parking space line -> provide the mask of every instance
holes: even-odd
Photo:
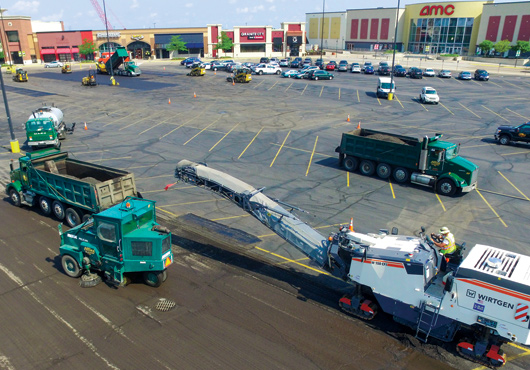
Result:
[[[479,189],[480,191],[493,194],[510,198],[521,200],[527,200],[524,198],[512,195],[510,195],[502,193],[489,190],[481,189]]]
[[[321,91],[319,95],[320,98],[324,89],[324,86],[322,86]]]
[[[383,105],[382,104],[380,100],[379,97],[376,96],[377,100],[379,103],[379,105]]]
[[[169,132],[160,137],[159,140],[160,140],[169,135],[175,131],[186,125],[188,123],[201,116],[207,109],[202,110],[200,113],[186,121]],[[139,135],[150,130],[151,129],[160,125],[171,119],[172,117],[170,116],[169,118],[163,121],[156,125],[155,125],[148,129],[138,134]]]
[[[477,188],[476,191],[486,204],[497,217],[502,224],[506,227],[508,227],[501,217],[499,215],[490,204],[483,196],[479,190]]]
[[[466,146],[462,145],[462,148],[472,148],[486,146],[496,145],[498,144],[489,143],[487,144],[481,144],[469,146]]]
[[[123,130],[137,124],[138,123],[143,121],[149,118],[151,118],[156,114],[153,114],[140,119],[132,123],[120,128],[119,131]]]
[[[263,252],[267,253],[284,260],[288,262],[296,264],[300,266],[317,272],[320,274],[324,275],[328,275],[330,274],[322,270],[311,267],[291,259],[287,258],[275,253],[261,248],[256,246],[255,248]]]
[[[301,93],[301,95],[303,95],[305,91],[308,86],[308,84],[306,84],[306,85]]]
[[[437,193],[435,193],[436,196],[443,209],[444,212],[446,212],[446,209],[441,199]]]
[[[309,260],[309,257],[303,257],[305,258],[300,258],[296,260],[292,260],[295,262]],[[280,265],[284,264],[291,263],[291,261],[286,261],[278,263]]]
[[[507,110],[516,115],[528,121],[530,121],[530,118],[524,116],[518,113],[513,111],[508,108],[506,108]]]
[[[311,154],[310,158],[306,172],[305,176],[307,176],[309,172],[309,171],[313,158],[315,152],[318,139],[318,136],[316,136],[316,137],[312,153]]]
[[[519,89],[523,89],[519,86],[514,84],[507,81],[503,81],[503,82],[513,86]]]
[[[454,115],[454,113],[446,107],[443,103],[439,102],[439,104],[447,110],[447,111],[453,115]]]
[[[249,143],[241,153],[238,157],[239,160],[241,157],[246,151],[254,141],[264,128],[262,127]]]
[[[238,122],[237,124],[232,127],[220,140],[209,149],[209,151],[212,151],[219,143],[235,129],[239,124]]]
[[[220,120],[220,119],[222,116],[221,114],[216,120],[201,130],[187,141],[183,144],[184,146],[200,134],[205,131],[210,127]]]
[[[262,84],[265,80],[262,80],[260,83],[255,86],[254,85],[254,89],[255,89]]]
[[[471,81],[480,86],[481,86],[483,85],[477,82],[478,81],[471,80]]]
[[[314,227],[312,228],[317,230],[319,229],[322,229],[330,227],[334,227],[343,225],[345,224],[339,223],[336,224],[326,225]],[[279,235],[275,233],[273,233],[269,234],[259,235],[258,238],[262,238],[275,236],[279,236]]]
[[[499,154],[502,156],[519,155],[517,154],[527,154],[530,152],[526,151],[520,151],[522,152],[517,152],[509,153]]]
[[[145,130],[137,134],[139,135],[137,136],[141,135],[146,132],[167,122],[168,121],[173,118],[174,119],[175,117],[171,115],[168,115],[170,116],[166,119],[161,121],[157,124],[152,126]],[[177,129],[181,127],[183,124],[181,126],[177,127]]]
[[[359,104],[360,102],[359,90],[357,88],[357,97]]]
[[[347,173],[347,187],[350,187],[350,173],[349,171],[345,172]]]
[[[307,153],[311,153],[309,150],[298,148],[293,147],[289,146],[283,146],[287,149],[289,149],[303,152]],[[330,155],[322,153],[316,152],[314,153],[321,156],[332,158],[335,158],[335,156]],[[280,144],[276,143],[271,143],[271,145],[278,146],[280,146]]]
[[[451,79],[461,84],[462,84],[464,83],[455,77],[454,79]]]
[[[395,199],[395,195],[394,191],[393,186],[390,180],[389,179],[389,184],[391,191],[393,199]]]
[[[482,118],[468,108],[459,102],[460,105],[465,109],[474,115],[478,118],[480,119]]]
[[[510,122],[510,121],[503,117],[499,114],[495,112],[483,105],[481,105],[481,106],[489,111],[495,115],[499,117],[508,122]]]
[[[268,90],[271,90],[278,82],[277,80]]]
[[[507,178],[499,171],[498,172],[509,184],[523,196],[526,200],[530,201],[530,199],[520,190]]]
[[[397,96],[394,96],[398,102],[402,107],[404,110],[404,107],[400,100],[399,100]]]
[[[287,92],[291,86],[292,86],[294,82],[290,82],[292,83],[286,88],[285,92]]]
[[[421,102],[419,103],[421,107],[425,109],[427,111],[429,110],[423,105],[425,104],[422,104]]]
[[[243,214],[245,215],[231,216],[220,218],[212,219],[209,221],[218,221],[230,219],[246,217],[250,216],[250,214]]]
[[[197,204],[209,202],[224,201],[229,200],[225,198],[217,198],[215,199],[201,200],[199,201],[185,202],[173,204],[164,205],[164,207],[169,207],[186,205]]]
[[[341,88],[339,88],[338,100],[342,99],[341,98]]]
[[[270,167],[272,167],[276,159],[284,145],[286,141],[290,134],[291,130],[289,130],[289,131],[282,143],[275,156],[270,165]],[[307,88],[307,85],[306,86]]]
[[[96,159],[90,160],[94,162],[101,161],[116,160],[127,159],[132,158],[132,156],[127,156],[123,157],[112,158],[100,159]]]
[[[135,113],[131,113],[127,115],[110,122],[102,126],[103,127],[105,127],[114,123],[130,116],[134,114]]]
[[[492,82],[491,80],[489,81],[488,82],[495,85],[499,87],[503,87],[502,86],[494,82]]]

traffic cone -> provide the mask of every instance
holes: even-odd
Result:
[[[349,231],[354,232],[353,223],[353,218],[351,218],[349,227]]]
[[[84,122],[84,130],[88,130],[86,122]]]
[[[163,68],[164,72],[165,70],[165,65]]]
[[[168,104],[171,104],[171,101],[169,97],[168,102]]]
[[[195,91],[193,97],[196,98],[197,97]]]
[[[232,79],[232,85],[235,86],[235,81],[236,80]]]
[[[357,129],[361,129],[361,123],[360,120],[357,126]]]
[[[347,118],[347,122],[350,122],[350,115],[348,115]]]
[[[214,71],[214,75],[216,75],[216,71]]]

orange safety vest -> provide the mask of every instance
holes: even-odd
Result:
[[[443,255],[447,254],[451,254],[455,252],[456,251],[456,247],[454,235],[451,232],[444,237],[444,241],[447,240],[448,242],[447,244],[443,243],[443,247],[441,247],[440,253],[444,254]]]

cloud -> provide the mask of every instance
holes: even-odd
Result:
[[[277,6],[273,5],[271,6],[270,6],[268,10],[274,12],[276,11],[276,7]]]
[[[275,1],[273,0],[266,0],[266,2],[272,3]]]
[[[39,1],[17,1],[14,5],[7,9],[9,10],[8,11],[9,15],[16,15],[15,13],[25,14],[30,13],[38,13],[38,10],[40,3]]]
[[[237,1],[238,0],[229,0],[229,4],[235,4]]]
[[[189,8],[193,7],[194,4],[192,3],[186,3],[185,6],[187,8]]]
[[[260,6],[255,6],[250,8],[248,7],[242,8],[238,8],[236,9],[236,13],[242,14],[251,13],[256,13],[264,10],[264,6],[262,5],[258,5]]]
[[[139,5],[137,0],[133,0],[133,1],[130,7],[132,9],[138,8],[141,5]]]
[[[150,18],[154,18],[158,16],[159,15],[155,12],[156,13],[151,13],[150,16]]]
[[[53,14],[45,16],[40,17],[40,19],[38,20],[49,22],[47,21],[54,22],[61,21],[63,18],[64,14],[64,10],[61,10],[60,12]]]

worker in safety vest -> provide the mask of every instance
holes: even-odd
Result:
[[[454,235],[450,231],[447,227],[443,226],[439,232],[441,234],[436,237],[433,237],[433,241],[434,245],[440,248],[440,253],[444,255],[452,254],[456,251],[456,247]]]

